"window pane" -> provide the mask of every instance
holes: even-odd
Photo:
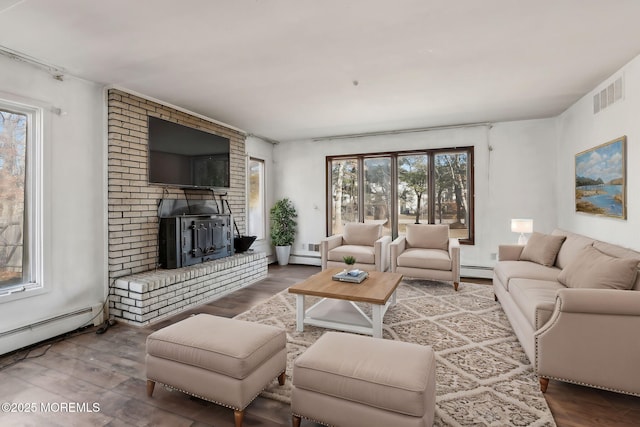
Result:
[[[391,235],[391,220],[390,216],[391,212],[391,158],[387,157],[373,158],[364,160],[364,169],[365,177],[364,187],[365,191],[364,198],[364,216],[365,222],[383,224],[383,235]]]
[[[250,159],[249,164],[249,190],[248,229],[248,235],[257,236],[258,239],[265,239],[265,203],[264,168],[264,161],[256,159]]]
[[[419,223],[428,223],[428,171],[429,155],[404,155],[398,157],[398,234],[406,234],[406,224]]]
[[[0,286],[28,282],[28,269],[26,265],[26,257],[22,257],[26,250],[26,240],[22,240],[26,236],[25,223],[25,191],[27,116],[0,110]]]
[[[469,199],[468,180],[469,169],[467,152],[449,152],[435,155],[435,224],[448,224],[450,228],[450,236],[462,239],[469,239],[469,214],[468,203]]]
[[[340,160],[332,160],[331,165],[331,234],[340,234],[343,230],[343,225],[347,222],[355,222],[359,221],[358,214],[358,165],[356,159],[342,159]]]

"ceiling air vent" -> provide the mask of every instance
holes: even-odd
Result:
[[[596,114],[602,110],[622,99],[623,99],[623,86],[622,77],[618,77],[618,78],[600,91],[595,94],[593,98],[593,102],[594,114]]]

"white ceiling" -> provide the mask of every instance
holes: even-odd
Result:
[[[65,69],[70,74],[141,93],[229,124],[255,134],[282,141],[326,136],[458,124],[549,117],[559,114],[640,52],[640,0],[112,0],[0,0],[0,45]]]

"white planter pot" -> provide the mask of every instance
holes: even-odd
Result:
[[[290,254],[291,246],[275,246],[277,260],[279,265],[287,265],[288,263],[289,258]]]

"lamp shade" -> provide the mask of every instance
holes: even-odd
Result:
[[[511,219],[511,231],[519,233],[533,233],[533,219]]]

